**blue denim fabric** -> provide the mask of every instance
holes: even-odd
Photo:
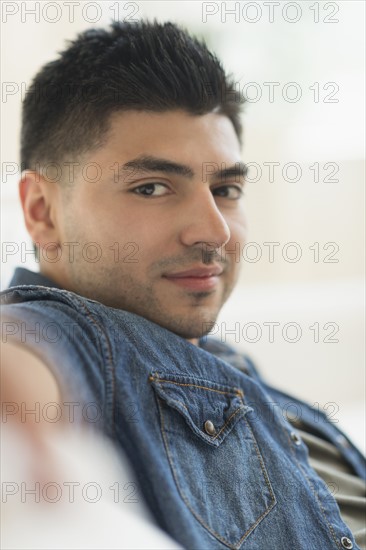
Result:
[[[359,476],[365,478],[365,461],[357,449],[324,415],[298,400],[266,385],[249,359],[214,338],[202,338],[198,347],[169,331],[137,315],[112,308],[55,287],[46,279],[20,268],[11,284],[15,286],[2,293],[4,334],[29,346],[50,365],[69,400],[98,404],[102,414],[98,422],[100,428],[113,439],[129,458],[146,500],[159,526],[185,547],[191,549],[231,549],[279,550],[340,549],[342,536],[353,540],[353,548],[358,548],[349,529],[341,519],[338,506],[327,486],[309,465],[307,447],[293,435],[295,431],[281,412],[292,403],[305,426],[335,445]],[[204,428],[207,420],[212,421],[214,432]]]

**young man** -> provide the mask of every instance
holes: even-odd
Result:
[[[40,257],[40,275],[17,269],[9,290],[3,293],[4,336],[9,350],[9,365],[17,362],[17,354],[34,366],[38,381],[44,378],[43,400],[50,392],[81,421],[94,422],[127,454],[156,523],[186,548],[299,548],[361,548],[364,540],[362,524],[365,485],[364,458],[323,414],[265,384],[248,358],[206,336],[237,281],[240,267],[231,251],[245,243],[246,225],[243,195],[245,168],[241,161],[240,99],[218,60],[204,46],[173,24],[144,23],[113,24],[109,30],[89,30],[78,37],[57,59],[40,70],[24,103],[21,157],[24,170],[20,190],[26,225]],[[284,418],[281,411],[290,401],[297,411],[293,418]],[[92,419],[83,413],[93,405],[97,413]],[[5,371],[11,381],[12,368]]]

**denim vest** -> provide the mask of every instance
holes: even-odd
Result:
[[[137,315],[110,307],[58,288],[42,276],[18,269],[9,289],[2,293],[4,335],[32,347],[53,370],[67,398],[85,404],[95,403],[101,412],[96,422],[127,456],[132,466],[144,497],[159,526],[186,548],[195,549],[297,550],[351,548],[358,548],[349,529],[341,519],[338,506],[328,487],[309,465],[307,448],[287,420],[284,412],[292,410],[316,434],[333,443],[358,475],[365,478],[365,461],[360,453],[323,413],[296,399],[266,385],[249,359],[213,338],[202,337],[197,347],[173,333]]]

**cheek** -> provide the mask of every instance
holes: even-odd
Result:
[[[85,200],[79,200],[73,215],[77,216],[77,226],[80,228],[83,235],[95,240],[105,247],[110,246],[117,242],[122,246],[127,243],[141,240],[141,235],[144,231],[141,222],[141,218],[130,208],[123,203],[122,197],[118,196],[102,196],[96,193],[94,195],[90,193],[89,197],[84,197]]]
[[[232,276],[236,279],[241,268],[241,260],[243,252],[243,249],[247,241],[247,227],[245,215],[242,213],[232,218],[228,223],[230,231],[230,239],[224,248],[228,253],[224,255],[230,262]]]
[[[233,244],[237,242],[241,244],[245,244],[247,237],[247,221],[244,212],[242,212],[233,219],[228,223],[231,235],[229,243]]]
[[[100,239],[104,239],[104,247],[108,243],[113,244],[114,249],[120,250],[122,256],[127,255],[128,259],[124,263],[123,268],[129,270],[136,272],[143,271],[145,267],[156,261],[169,250],[169,235],[166,227],[159,223],[156,216],[139,215],[138,213],[123,210],[116,216],[109,216],[100,232]]]

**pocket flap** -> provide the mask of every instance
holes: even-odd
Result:
[[[203,379],[183,375],[152,372],[149,379],[158,397],[163,400],[165,404],[179,412],[196,435],[209,444],[218,447],[240,419],[253,409],[245,405],[243,401],[244,395],[241,389],[224,385],[220,385]]]

